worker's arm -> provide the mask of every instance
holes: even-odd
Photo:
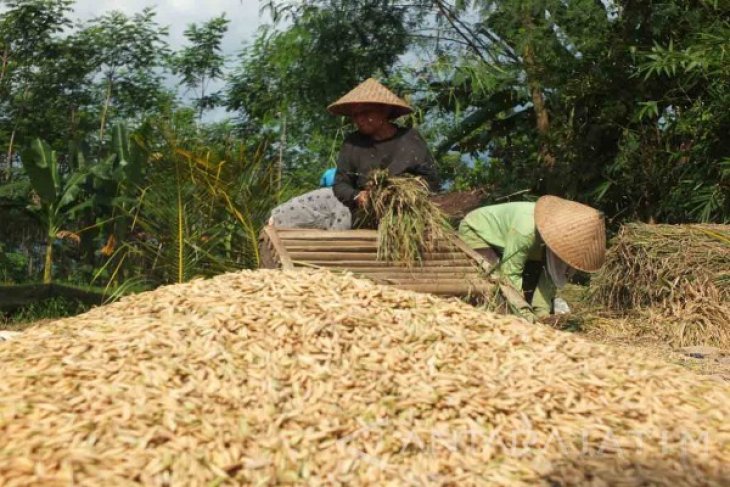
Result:
[[[355,198],[360,191],[357,187],[357,178],[358,176],[351,157],[349,144],[345,143],[342,148],[338,157],[337,164],[337,170],[333,187],[333,191],[337,199],[343,204],[351,209],[356,207]]]
[[[441,185],[441,181],[438,173],[438,169],[434,159],[425,141],[415,129],[411,129],[404,137],[400,147],[397,149],[398,153],[394,155],[393,162],[387,167],[391,175],[399,175],[405,173],[423,177],[429,185],[429,189],[433,192],[439,191]]]
[[[475,249],[489,247],[489,243],[482,237],[479,234],[470,223],[468,214],[467,217],[462,220],[459,225],[458,234],[462,241],[464,241],[470,248]]]
[[[528,258],[529,251],[535,236],[528,235],[524,235],[512,230],[507,236],[499,269],[500,275],[507,279],[518,291],[522,291],[523,278],[522,277]]]
[[[555,297],[557,290],[556,286],[550,278],[545,268],[543,268],[539,278],[538,283],[532,298],[532,307],[535,314],[539,319],[550,315],[552,308],[552,302]]]

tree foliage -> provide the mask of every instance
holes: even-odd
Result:
[[[160,25],[152,8],[131,15],[111,10],[83,23],[74,21],[73,0],[4,0],[0,16],[0,218],[13,224],[0,226],[0,274],[4,279],[49,278],[131,286],[172,282],[257,264],[256,236],[273,204],[316,185],[321,170],[332,166],[349,123],[328,113],[325,107],[369,76],[377,77],[414,105],[414,113],[398,123],[416,125],[430,143],[450,189],[486,188],[492,202],[552,193],[583,201],[604,210],[612,226],[627,220],[673,222],[730,221],[730,61],[730,4],[725,0],[268,0],[259,3],[272,20],[240,52],[233,67],[222,47],[230,22],[223,15],[186,27],[183,47],[170,49],[168,29]],[[210,121],[205,112],[223,105],[231,118]]]
[[[198,110],[200,119],[205,110],[213,108],[220,103],[220,92],[208,93],[210,83],[223,78],[225,58],[221,53],[221,42],[228,28],[229,20],[223,15],[212,19],[200,26],[192,24],[186,29],[184,33],[189,45],[171,57],[171,64],[173,72],[181,77],[181,83],[189,89],[195,92],[194,105]]]

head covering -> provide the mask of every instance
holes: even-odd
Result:
[[[351,112],[353,105],[360,104],[370,104],[383,105],[391,108],[391,118],[396,118],[412,112],[412,108],[404,100],[400,98],[372,77],[365,81],[336,101],[328,106],[328,111],[335,115],[351,116]]]
[[[571,267],[563,261],[553,252],[547,247],[546,254],[546,267],[550,278],[558,289],[562,289],[568,281],[571,270]]]
[[[333,187],[337,169],[335,168],[330,168],[325,171],[322,176],[320,180],[320,187]]]
[[[537,229],[546,245],[557,257],[570,266],[575,269],[587,272],[594,272],[600,269],[605,260],[606,243],[605,226],[603,215],[597,210],[583,204],[567,200],[554,196],[543,196],[537,202],[535,209],[535,221]]]

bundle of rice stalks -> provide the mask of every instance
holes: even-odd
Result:
[[[730,449],[730,386],[701,378],[678,367],[656,362],[513,318],[485,313],[455,300],[449,301],[323,272],[258,271],[237,273],[158,289],[29,331],[0,347],[0,485],[340,485],[727,485]]]
[[[366,210],[369,220],[377,224],[378,232],[378,259],[387,261],[413,264],[422,261],[425,253],[434,251],[437,242],[446,240],[446,234],[451,228],[446,216],[439,207],[429,200],[429,187],[423,179],[409,176],[391,176],[387,170],[377,170],[372,172],[368,186],[370,194]]]
[[[592,302],[612,310],[636,312],[663,330],[652,326],[648,327],[671,343],[681,346],[703,344],[730,345],[730,310],[727,305],[730,300],[730,225],[664,225],[630,224],[623,226],[607,255],[607,260],[603,268],[591,281],[590,298]]]
[[[717,289],[719,298],[730,299],[730,225],[665,225],[629,224],[623,226],[607,254],[607,260],[601,271],[592,279],[591,286],[594,300],[610,308],[619,309],[660,305],[685,298],[686,287],[704,288],[711,287]]]

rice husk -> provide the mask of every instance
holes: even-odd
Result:
[[[245,271],[158,289],[31,330],[0,346],[0,484],[7,486],[48,485],[537,485],[726,485],[730,460],[730,387],[693,376],[677,367],[637,357],[523,320],[483,312],[460,302],[380,286],[350,276],[322,272]]]

